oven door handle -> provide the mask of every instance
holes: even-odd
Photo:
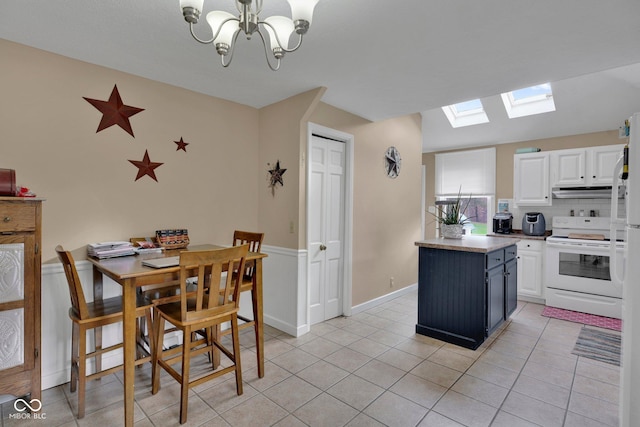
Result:
[[[555,242],[547,240],[546,244],[548,248],[549,247],[558,248],[596,248],[607,249],[599,244],[580,243],[567,241],[559,242]]]

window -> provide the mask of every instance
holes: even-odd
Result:
[[[464,227],[466,234],[486,234],[491,228],[493,213],[495,189],[496,151],[494,147],[483,149],[469,150],[447,153],[436,154],[435,177],[435,192],[437,201],[442,201],[455,199],[460,191],[465,198],[471,196],[465,215],[471,222]]]
[[[463,206],[467,206],[464,215],[469,221],[463,227],[465,235],[486,235],[489,225],[492,220],[493,215],[490,211],[493,204],[493,197],[487,196],[472,196],[469,198],[465,197]],[[442,201],[455,200],[457,197],[437,197],[438,201]],[[467,205],[467,199],[469,203]]]
[[[501,94],[502,99],[509,118],[515,118],[555,111],[555,106],[550,82],[525,88]]]
[[[447,106],[441,107],[452,127],[455,128],[490,122],[484,110],[482,103],[479,98],[468,101]]]

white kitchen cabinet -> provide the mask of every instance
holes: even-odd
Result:
[[[567,187],[598,186],[606,186],[612,184],[613,174],[613,169],[618,158],[621,155],[624,145],[612,145],[608,146],[600,146],[577,149],[557,150],[550,152],[551,164],[551,175],[552,187],[557,188]]]
[[[570,149],[566,150],[558,150],[552,151],[550,155],[552,174],[552,187],[584,186],[586,181],[585,179],[586,161],[587,153],[585,149]]]
[[[589,161],[588,165],[591,172],[588,176],[590,183],[589,185],[612,185],[613,181],[613,170],[618,159],[621,155],[625,146],[621,144],[619,145],[595,147],[589,149],[588,155]]]
[[[544,272],[543,268],[544,250],[545,242],[541,240],[524,239],[517,242],[517,290],[518,298],[527,301],[539,303],[544,303],[544,287],[543,282]]]
[[[516,206],[551,206],[550,165],[550,161],[549,152],[536,152],[532,153],[518,154],[514,155],[514,202]]]

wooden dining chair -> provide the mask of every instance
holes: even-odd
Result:
[[[242,277],[241,292],[251,292],[252,297],[253,319],[240,315],[237,317],[244,322],[238,326],[241,331],[248,327],[253,327],[255,332],[255,338],[257,343],[259,339],[259,327],[263,327],[258,322],[258,304],[260,303],[256,294],[256,287],[254,286],[255,274],[255,262],[247,262]],[[261,247],[264,237],[264,233],[235,230],[233,238],[233,246],[238,246],[248,244],[250,252],[257,253],[261,251]],[[258,359],[263,355],[258,354]],[[221,333],[225,334],[226,331]]]
[[[237,275],[225,273],[232,270],[244,271],[249,245],[244,245],[224,249],[200,251],[184,251],[180,253],[180,294],[171,300],[154,304],[154,320],[153,327],[155,347],[153,355],[152,394],[156,394],[160,388],[160,371],[161,367],[181,384],[180,425],[187,421],[188,394],[189,388],[233,371],[236,379],[236,390],[238,395],[243,394],[238,324],[240,286],[236,286]],[[201,375],[194,379],[190,378],[191,357],[207,353],[212,361],[215,348],[231,359],[232,365],[217,369],[217,365],[212,362],[212,371]],[[163,344],[166,321],[182,331],[183,341],[182,345],[163,351]],[[232,351],[223,345],[217,332],[217,326],[226,322],[231,322]],[[197,282],[194,289],[188,286],[187,279],[195,275],[197,272]],[[206,338],[197,339],[196,330],[206,330]],[[170,366],[181,360],[181,373]],[[210,289],[221,289],[220,294],[207,291],[207,283]]]
[[[58,257],[63,266],[69,289],[71,301],[69,316],[72,321],[71,375],[70,392],[78,391],[78,419],[83,418],[85,414],[85,399],[86,381],[100,378],[122,369],[123,364],[102,371],[101,359],[104,354],[123,347],[122,343],[115,344],[105,348],[98,346],[92,352],[87,352],[87,331],[91,330],[95,332],[104,326],[123,321],[122,304],[122,296],[86,302],[82,286],[77,272],[72,254],[59,245],[55,249]],[[146,318],[147,322],[151,322],[151,302],[142,298],[138,298],[136,313],[137,318]],[[136,365],[151,361],[151,356],[142,349],[139,349]],[[96,372],[87,376],[87,359],[95,358]]]

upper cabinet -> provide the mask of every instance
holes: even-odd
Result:
[[[550,157],[549,152],[537,152],[533,153],[519,154],[514,155],[514,201],[517,206],[550,206],[552,201],[551,198],[551,188],[549,179],[550,173]]]
[[[550,152],[551,168],[551,179],[552,187],[573,187],[606,186],[612,184],[613,176],[613,169],[617,160],[622,153],[624,145],[613,145],[609,146],[603,146],[575,149],[558,150]]]

